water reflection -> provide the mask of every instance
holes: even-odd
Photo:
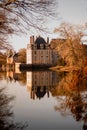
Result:
[[[15,97],[14,96],[10,96],[6,94],[5,90],[6,88],[5,87],[1,87],[0,90],[0,129],[3,130],[22,130],[26,128],[27,126],[27,124],[26,123],[22,124],[22,122],[14,122],[13,118],[14,120],[14,114],[12,110],[13,106],[12,105],[12,101],[14,101]]]
[[[26,85],[26,73],[24,72],[20,73],[22,72],[16,73],[12,71],[8,71],[7,70],[6,75],[7,82],[18,82],[22,85]]]
[[[39,98],[40,99],[44,97],[46,93],[48,98],[50,96],[49,93],[50,89],[57,85],[59,81],[59,75],[55,72],[51,71],[47,70],[49,71],[39,71],[27,72],[27,87],[28,91],[30,94],[30,98],[34,99]]]
[[[83,124],[83,130],[87,130],[87,75],[79,75],[78,72],[71,72],[73,73],[69,73],[65,76],[54,90],[54,93],[52,90],[52,94],[55,94],[55,90],[56,92],[56,93],[58,104],[59,105],[55,106],[55,110],[60,112],[62,116],[68,116],[72,115],[75,120],[77,121],[81,121],[85,122]]]
[[[32,104],[32,106],[31,107],[36,107],[36,104],[33,106],[33,100],[36,101],[37,101],[38,109],[40,109],[38,102],[38,99],[44,99],[44,102],[46,102],[46,106],[50,106],[49,109],[49,113],[51,110],[53,114],[52,115],[53,121],[51,118],[48,120],[52,120],[53,124],[52,125],[46,124],[44,125],[50,126],[48,128],[50,128],[52,130],[51,127],[55,129],[55,130],[58,129],[65,130],[67,126],[65,124],[64,128],[62,128],[63,124],[60,128],[60,124],[56,125],[56,126],[54,125],[57,120],[60,122],[62,121],[61,125],[62,123],[63,123],[65,118],[61,118],[65,116],[67,120],[69,117],[70,129],[71,130],[73,130],[72,126],[72,121],[73,123],[72,117],[74,120],[75,127],[74,125],[73,127],[77,130],[87,130],[87,75],[82,73],[79,74],[78,72],[66,73],[57,73],[53,71],[47,70],[40,70],[38,71],[30,71],[18,73],[15,73],[11,71],[6,73],[0,74],[0,80],[4,79],[3,78],[3,77],[10,83],[14,82],[14,83],[18,82],[20,85],[21,86],[26,86],[27,90],[27,93],[25,93],[26,96],[28,92],[28,96],[30,96],[29,100],[25,106],[26,108]],[[55,116],[55,113],[54,114],[51,108],[50,110],[50,107],[54,108],[54,112],[60,113],[61,114],[60,118]],[[51,100],[51,104],[53,104],[53,102],[57,101],[57,104],[52,106],[51,107],[50,103],[45,100],[49,98]],[[22,102],[24,99],[23,106],[26,102],[24,101],[26,100],[24,96]],[[34,115],[35,111],[31,110],[32,114],[31,115]],[[48,113],[47,112],[43,110],[39,110],[42,111],[44,111],[44,115]],[[22,112],[26,113],[29,113],[29,109],[28,107],[28,112],[24,111]],[[36,120],[33,119],[33,123],[32,124],[35,122],[36,124]],[[76,124],[75,123],[75,122],[79,122],[80,125]],[[47,120],[47,116],[44,120],[44,121]],[[35,127],[33,126],[32,130],[34,130]],[[40,130],[39,129],[37,126],[36,129]],[[39,100],[42,102],[43,102],[43,100]],[[38,117],[36,118],[35,116],[35,119],[38,119]],[[38,121],[41,122],[42,119]],[[41,125],[45,123],[43,123],[42,121]],[[26,127],[25,130],[27,130]],[[32,116],[30,117],[33,118]],[[17,89],[19,89],[18,87]],[[41,105],[43,105],[42,103]],[[43,109],[45,109],[44,107]],[[27,118],[29,118],[28,116]],[[71,116],[72,118],[70,118]],[[54,120],[55,118],[55,122]],[[77,127],[78,125],[78,129]],[[34,102],[35,103],[37,102]],[[46,130],[46,128],[45,129]]]
[[[57,73],[53,71],[49,70],[40,70],[38,71],[30,71],[19,73],[15,73],[11,71],[7,71],[7,82],[13,82],[11,81],[16,82],[18,81],[21,85],[26,85],[27,89],[28,93],[29,92],[31,100],[32,99],[40,98],[38,99],[40,99],[44,97],[46,93],[48,98],[50,95],[49,96],[49,92],[54,86],[58,86],[57,85],[60,80],[60,75]]]

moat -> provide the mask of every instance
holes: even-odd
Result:
[[[78,78],[78,75],[74,72],[70,73],[66,73],[62,72],[63,73],[58,73],[54,71],[48,70],[35,70],[33,71],[26,71],[18,73],[15,73],[11,71],[7,72],[0,72],[0,97],[2,97],[0,100],[0,108],[2,108],[0,111],[0,122],[2,122],[2,126],[1,124],[0,126],[2,129],[1,130],[5,129],[14,130],[18,129],[20,130],[24,127],[24,130],[73,130],[87,130],[87,88],[86,83],[84,80],[84,84],[80,85],[76,83],[74,79]],[[1,88],[6,88],[4,89]]]

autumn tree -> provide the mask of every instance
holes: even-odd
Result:
[[[27,49],[23,48],[19,50],[18,53],[18,62],[25,63],[26,63],[26,50]]]
[[[85,27],[80,26],[76,26],[71,24],[65,23],[63,23],[59,26],[61,27],[55,28],[57,29],[53,30],[61,36],[61,40],[59,40],[59,43],[57,40],[57,44],[58,44],[56,48],[60,54],[63,59],[65,60],[67,65],[69,66],[72,65],[70,66],[75,65],[82,66],[84,59],[84,51],[83,46],[81,40],[84,35],[84,33]]]
[[[0,52],[0,67],[2,67],[2,63],[4,65],[6,65],[6,55]]]

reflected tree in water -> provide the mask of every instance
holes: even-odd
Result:
[[[52,95],[56,96],[58,103],[59,104],[55,106],[55,110],[58,111],[60,111],[63,116],[69,116],[69,115],[73,116],[76,121],[82,121],[84,122],[83,126],[83,130],[87,130],[87,75],[83,74],[84,73],[74,72],[70,72],[72,73],[68,73],[59,83],[57,87],[56,85],[56,94],[54,89],[52,92]]]
[[[26,85],[26,73],[24,72],[22,72],[20,76],[19,74],[19,83],[22,85],[20,86]]]
[[[26,127],[27,127],[26,123],[22,124],[23,123],[19,122],[18,123],[13,121],[13,117],[14,117],[12,109],[12,105],[11,105],[13,100],[14,100],[15,97],[14,96],[10,96],[5,93],[5,88],[3,87],[4,88],[0,88],[0,129],[3,130],[22,130]]]
[[[7,71],[7,81],[9,82],[13,82],[11,81],[16,82],[18,81],[21,86],[26,85],[26,73],[24,72],[20,73],[16,73],[12,71]]]

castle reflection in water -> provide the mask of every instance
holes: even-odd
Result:
[[[32,72],[27,72],[27,88],[30,93],[30,98],[34,99],[39,98],[39,99],[43,97],[44,97],[44,96],[46,93],[49,98],[49,93],[50,89],[58,83],[58,76],[55,72],[51,71],[34,71]]]
[[[50,70],[42,70],[36,71],[37,70],[33,71],[27,71],[23,73],[15,73],[11,71],[9,72],[7,72],[7,80],[11,82],[14,81],[16,82],[17,80],[20,84],[20,82],[24,84],[25,86],[26,84],[27,90],[29,93],[31,99],[35,99],[39,98],[40,99],[44,97],[46,95],[48,98],[50,95],[50,91],[53,87],[57,85],[59,80],[59,76],[58,73],[55,72]]]
[[[58,103],[55,107],[54,105],[55,112],[56,111],[60,112],[62,116],[66,116],[67,117],[71,115],[75,120],[76,122],[80,122],[81,126],[83,121],[83,130],[87,130],[87,78],[84,78],[81,82],[82,77],[79,76],[77,72],[73,72],[65,74],[66,73],[56,73],[55,71],[47,70],[38,70],[40,71],[33,70],[35,71],[30,71],[15,73],[11,71],[9,72],[7,72],[7,74],[6,78],[8,82],[17,82],[21,84],[22,87],[22,85],[26,86],[27,90],[29,93],[30,98],[33,99],[32,101],[36,99],[40,99],[44,97],[45,100],[45,97],[48,97],[52,95],[52,97],[57,97],[55,98]],[[0,77],[1,79],[1,74]],[[86,74],[85,76],[87,77]],[[80,81],[79,79],[80,78]]]

